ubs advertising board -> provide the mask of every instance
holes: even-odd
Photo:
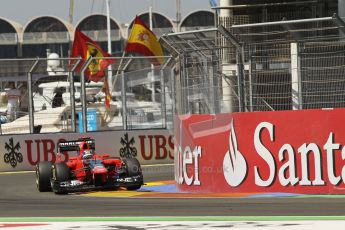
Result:
[[[10,135],[0,136],[0,171],[11,171],[34,170],[35,165],[40,161],[55,161],[57,156],[56,153],[58,142],[62,140],[73,140],[87,136],[95,139],[96,152],[99,154],[109,154],[110,156],[135,157],[139,160],[142,165],[157,164],[164,164],[173,163],[173,156],[174,144],[172,135],[166,130],[142,130],[140,131],[120,131],[98,132],[92,132],[85,134],[64,133],[48,134],[22,135]],[[62,159],[68,160],[69,154],[65,153]]]
[[[322,110],[315,110],[286,111],[270,112],[236,113],[230,114],[180,116],[175,118],[175,179],[180,190],[196,192],[278,192],[312,194],[345,194],[345,109],[336,109]]]

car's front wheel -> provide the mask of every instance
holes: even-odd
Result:
[[[127,170],[128,176],[134,176],[141,175],[142,173],[141,167],[139,161],[135,158],[128,158],[123,160],[126,166]]]
[[[59,194],[67,194],[68,192],[64,189],[59,186],[59,182],[68,181],[70,178],[70,170],[66,164],[64,163],[55,163],[51,168],[51,179],[52,189],[54,193]]]
[[[51,173],[52,163],[47,161],[43,162],[39,162],[36,166],[36,181],[37,189],[41,192],[46,192],[51,191],[51,183],[50,185]]]
[[[140,189],[143,183],[143,176],[141,167],[139,161],[135,158],[128,158],[123,160],[126,166],[127,171],[127,175],[130,177],[137,177],[141,178],[141,181],[136,184],[135,184],[128,186],[127,185],[127,190],[136,190]]]

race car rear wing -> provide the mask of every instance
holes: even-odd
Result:
[[[95,150],[95,140],[88,137],[86,138],[80,138],[77,140],[66,141],[62,141],[58,143],[58,153],[69,151],[79,151],[80,149],[80,145],[83,143],[87,143],[89,146],[91,150]]]

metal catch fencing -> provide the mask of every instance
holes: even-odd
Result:
[[[344,107],[345,93],[344,88],[345,74],[344,44],[345,24],[336,14],[331,17],[277,21],[273,22],[233,25],[232,20],[225,20],[226,27],[220,26],[212,29],[175,33],[162,36],[163,44],[179,62],[179,71],[175,84],[176,92],[176,106],[178,114],[199,113],[216,113],[244,111],[269,111]]]
[[[121,62],[121,58],[113,58],[115,63],[111,67],[111,97],[110,108],[105,107],[104,79],[98,82],[85,81],[85,107],[83,103],[83,88],[80,74],[73,70],[69,59],[60,58],[56,59],[46,59],[42,58],[32,59],[16,59],[0,60],[0,110],[1,134],[76,132],[85,132],[83,118],[83,107],[86,112],[86,122],[87,132],[113,130],[126,130],[154,128],[165,128],[171,125],[173,109],[172,96],[173,92],[172,81],[173,68],[166,65],[158,67],[150,65],[147,57],[130,57]],[[10,94],[17,94],[11,99]]]
[[[112,101],[109,109],[105,109],[104,100],[103,83],[86,82],[84,95],[82,80],[86,79],[71,71],[70,59],[22,59],[0,60],[0,80],[1,96],[0,117],[2,134],[41,132],[81,132],[86,126],[88,131],[117,130],[156,128],[172,128],[173,114],[210,114],[243,111],[267,111],[345,107],[345,75],[345,45],[344,41],[345,25],[336,15],[332,17],[237,25],[220,26],[216,28],[168,34],[161,37],[161,43],[172,55],[164,66],[156,67],[150,65],[150,57],[113,58],[116,63],[111,65],[111,77]],[[9,117],[6,95],[8,81],[13,81],[17,87],[21,91],[14,117]],[[60,103],[53,104],[56,94],[61,94]]]
[[[345,43],[342,41],[335,41],[331,42],[318,42],[299,44],[300,59],[301,67],[300,66],[301,76],[301,92],[303,109],[320,108],[334,108],[345,107]]]

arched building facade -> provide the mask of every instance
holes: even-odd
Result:
[[[22,36],[22,55],[24,58],[41,57],[46,57],[47,51],[48,49],[52,52],[59,54],[60,57],[69,57],[69,49],[71,38],[71,34],[73,30],[73,26],[67,22],[55,17],[49,16],[41,16],[43,17],[38,17],[29,22],[24,28]]]
[[[107,38],[107,26],[105,14],[93,14],[85,17],[74,25],[57,17],[45,15],[34,18],[24,26],[10,20],[0,18],[0,59],[11,58],[24,58],[47,57],[47,52],[56,53],[61,57],[67,58],[69,56],[71,45],[74,39],[74,35],[75,29],[79,29],[92,39],[99,43],[104,50],[108,51]],[[153,31],[158,38],[163,34],[175,32],[179,30],[184,31],[199,28],[209,27],[214,25],[214,13],[207,10],[200,10],[191,13],[182,20],[179,26],[176,23],[164,14],[157,12],[152,12],[152,21]],[[122,23],[111,17],[111,34],[112,56],[121,56],[126,44],[126,40],[131,30],[134,19],[128,24]],[[150,12],[144,12],[137,15],[149,26],[150,24]]]
[[[184,31],[189,31],[193,30],[202,29],[213,27],[215,26],[215,13],[211,11],[207,10],[198,10],[189,14],[184,18],[182,20],[179,26],[179,31],[183,32]]]
[[[20,53],[18,49],[19,41],[19,34],[21,33],[22,29],[21,25],[15,22],[2,18],[0,18],[0,58],[14,58],[12,57],[20,56]]]

